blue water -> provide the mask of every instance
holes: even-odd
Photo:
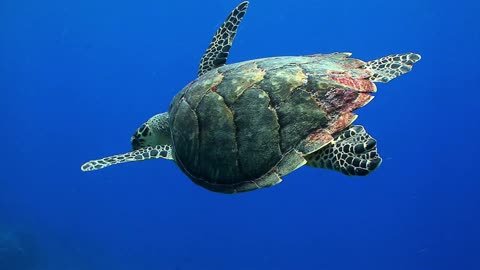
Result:
[[[199,60],[217,28],[240,0],[192,1],[55,1],[1,0],[0,5],[0,124],[3,151],[0,165],[0,229],[28,233],[37,246],[35,270],[113,269],[117,270],[278,269],[480,269],[480,186],[478,174],[479,134],[479,60],[478,3],[473,1],[402,0],[328,1],[308,0],[286,1],[252,1],[234,43],[228,63],[262,57],[350,51],[357,58],[368,60],[391,54],[414,51],[423,57],[411,72],[386,84],[379,84],[374,102],[359,110],[358,120],[379,143],[379,152],[385,160],[380,168],[367,177],[353,178],[331,171],[303,167],[284,178],[284,182],[274,187],[236,195],[226,195],[210,192],[194,184],[171,162],[162,160],[125,164],[90,173],[80,172],[80,165],[87,160],[130,150],[129,140],[133,131],[152,115],[167,110],[172,96],[196,76]]]

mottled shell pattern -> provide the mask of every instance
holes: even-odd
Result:
[[[375,84],[368,79],[373,73],[364,67],[366,62],[351,58],[349,52],[298,57],[279,57],[260,59],[233,64],[211,70],[191,83],[176,95],[169,110],[175,156],[178,165],[197,183],[210,189],[230,189],[239,191],[262,184],[270,185],[275,183],[261,183],[260,178],[279,169],[282,160],[293,151],[301,156],[314,152],[330,142],[333,135],[349,126],[357,117],[351,112],[366,104],[373,98],[370,93],[376,91]]]

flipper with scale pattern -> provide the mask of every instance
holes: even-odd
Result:
[[[377,152],[377,142],[365,130],[362,126],[356,125],[349,128],[336,135],[333,143],[307,156],[307,165],[319,168],[323,168],[335,170],[351,176],[365,176],[374,170],[380,165],[382,160]]]
[[[172,160],[172,147],[169,145],[156,145],[158,146],[151,147],[151,146],[139,149],[131,152],[125,153],[90,161],[86,163],[81,166],[82,171],[90,171],[102,169],[109,166],[122,163],[137,161],[143,161],[145,160],[163,158]]]
[[[229,15],[225,21],[221,26],[216,32],[209,46],[203,56],[200,63],[198,73],[198,77],[209,71],[215,68],[222,66],[226,63],[229,52],[234,39],[237,32],[238,27],[242,20],[245,14],[248,7],[248,1],[244,1],[237,6]]]
[[[420,60],[421,56],[419,54],[411,53],[407,53],[403,54],[399,54],[391,55],[367,62],[364,68],[372,71],[373,75],[369,79],[370,81],[375,82],[381,82],[385,83],[395,78],[408,72],[412,70],[412,65]]]

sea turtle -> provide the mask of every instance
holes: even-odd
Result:
[[[278,184],[284,176],[304,165],[335,170],[347,175],[364,176],[376,169],[382,161],[377,152],[377,142],[360,125],[351,125],[357,117],[353,112],[373,99],[371,93],[376,92],[375,82],[387,82],[411,70],[413,64],[420,59],[420,55],[413,53],[397,54],[366,62],[351,58],[348,52],[301,56],[287,56],[264,58],[226,65],[227,57],[238,28],[248,6],[247,0],[235,8],[216,32],[200,63],[198,77],[181,90],[174,98],[167,112],[155,115],[138,128],[131,138],[133,151],[88,162],[81,166],[82,171],[90,171],[125,162],[162,158],[175,161],[182,171],[197,184],[209,190],[224,193],[232,193],[249,191]]]

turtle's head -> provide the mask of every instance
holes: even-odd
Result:
[[[170,160],[174,159],[172,155],[173,148],[171,145],[171,137],[169,125],[169,118],[168,113],[162,113],[152,117],[139,128],[134,133],[131,138],[131,142],[133,151],[106,157],[84,163],[81,167],[82,171],[91,171],[101,169],[113,165],[128,162],[141,161],[145,160],[162,158]]]
[[[133,150],[135,150],[149,146],[164,145],[171,145],[171,136],[169,124],[169,117],[167,112],[159,114],[152,117],[146,122],[139,127],[134,133],[131,138],[131,142]]]

